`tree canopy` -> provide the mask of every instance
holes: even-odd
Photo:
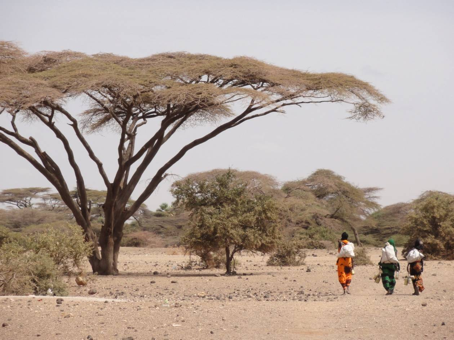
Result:
[[[90,261],[94,271],[103,274],[118,273],[117,262],[124,223],[141,207],[167,175],[167,171],[190,150],[222,133],[247,121],[274,113],[281,113],[289,106],[322,103],[345,103],[351,107],[350,119],[367,120],[383,116],[379,106],[388,102],[387,98],[371,85],[352,76],[339,73],[311,73],[277,67],[249,57],[223,58],[204,54],[176,53],[164,53],[142,58],[132,58],[110,54],[88,55],[74,51],[27,53],[13,43],[4,41],[0,45],[0,113],[9,117],[9,124],[0,125],[0,141],[26,160],[53,185],[84,231],[87,240],[98,243],[90,224],[91,211],[82,169],[74,153],[72,144],[61,128],[61,124],[69,124],[75,136],[97,168],[107,193],[103,207],[105,218],[99,241],[101,254],[96,246]],[[144,173],[166,142],[183,127],[205,123],[215,123],[214,129],[186,144],[156,168],[147,185],[132,205],[126,206]],[[56,140],[66,154],[77,184],[78,202],[74,201],[69,188],[68,176],[34,136],[26,137],[20,132],[23,119],[46,127]],[[119,164],[112,179],[108,176],[102,162],[87,139],[85,134],[111,128],[117,132],[118,142],[115,146]],[[67,101],[74,98],[83,98],[88,105],[81,114],[71,113]],[[144,126],[150,126],[154,131],[146,130],[147,140],[141,145],[136,145],[137,137]]]

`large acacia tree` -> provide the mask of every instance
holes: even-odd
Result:
[[[167,53],[136,59],[108,54],[89,55],[70,51],[28,54],[11,42],[0,42],[0,112],[9,117],[10,124],[0,126],[0,141],[26,160],[53,185],[84,231],[87,241],[100,245],[101,251],[96,247],[89,258],[93,271],[103,274],[118,273],[117,264],[124,224],[154,191],[166,176],[166,172],[190,150],[226,131],[250,120],[283,111],[286,107],[318,103],[346,103],[351,105],[350,117],[359,120],[367,120],[382,116],[379,106],[389,100],[371,85],[352,76],[339,73],[311,73],[277,67],[248,57],[222,58],[209,55],[182,53]],[[60,124],[69,124],[75,136],[97,168],[107,192],[103,206],[105,218],[98,242],[90,224],[91,205],[87,196],[83,172],[75,157],[69,137],[63,131]],[[184,126],[216,122],[211,132],[184,145],[166,161],[158,166],[144,190],[138,193],[135,203],[127,207],[128,201],[148,168],[165,143]],[[35,137],[23,136],[20,123],[23,118],[46,127],[66,153],[76,181],[79,199],[74,201],[69,188],[68,176]],[[118,132],[117,154],[118,166],[112,179],[107,175],[102,162],[86,138],[85,132],[93,132],[110,127]],[[67,99],[81,97],[88,103],[87,110],[77,115],[69,110]],[[147,131],[147,141],[142,145],[136,145],[137,136],[145,125],[152,125],[154,132]]]

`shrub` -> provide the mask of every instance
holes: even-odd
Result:
[[[53,260],[45,251],[37,253],[28,250],[16,242],[6,242],[0,249],[0,294],[5,295],[12,294],[16,295],[35,294],[40,295],[45,294],[50,289],[57,295],[66,295],[66,286],[61,279],[61,274]]]
[[[277,247],[275,252],[271,255],[267,262],[267,266],[296,266],[303,265],[306,257],[306,254],[304,250],[305,243],[301,241],[290,241],[288,242],[283,242],[279,243]]]
[[[149,246],[153,238],[153,234],[149,232],[145,231],[136,231],[124,236],[121,242],[121,246],[132,247],[145,247]]]
[[[70,272],[72,268],[80,268],[83,260],[92,253],[92,245],[86,242],[85,242],[81,228],[79,226],[70,224],[65,224],[59,227],[51,225],[43,232],[37,232],[29,235],[23,238],[22,242],[27,250],[31,250],[36,253],[45,252],[50,256],[58,268],[65,272]]]
[[[368,254],[367,249],[364,247],[360,247],[355,249],[354,265],[356,266],[369,265],[373,265],[373,263],[370,258]]]

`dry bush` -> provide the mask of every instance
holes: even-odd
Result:
[[[132,247],[149,247],[153,240],[155,236],[151,232],[145,231],[136,231],[124,236],[121,242],[121,246]]]
[[[360,247],[355,249],[354,265],[356,266],[369,265],[373,265],[373,263],[370,258],[368,254],[367,249],[364,247]]]
[[[275,252],[271,255],[267,262],[267,266],[298,266],[303,265],[306,257],[306,253],[304,250],[305,242],[299,241],[290,241],[288,242],[283,242],[279,243],[277,247]]]
[[[23,295],[30,294],[43,295],[50,289],[57,295],[66,295],[66,286],[61,279],[61,273],[52,258],[44,251],[36,253],[27,249],[15,242],[7,242],[0,249],[0,295]]]
[[[52,225],[44,226],[40,226],[44,231],[35,232],[24,236],[21,242],[27,249],[38,253],[45,251],[51,257],[58,268],[65,272],[69,272],[74,268],[80,269],[83,260],[92,253],[92,244],[85,242],[81,228],[79,226],[70,224],[56,226]]]

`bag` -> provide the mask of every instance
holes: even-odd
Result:
[[[425,256],[416,249],[412,249],[407,255],[406,258],[408,262],[409,263],[413,263],[421,260],[421,259]]]
[[[382,249],[382,255],[381,262],[384,263],[398,263],[398,259],[397,259],[395,251],[393,246],[389,244],[388,244],[383,248]]]
[[[355,256],[354,251],[354,244],[349,242],[347,244],[343,244],[343,245],[340,250],[340,251],[337,255],[338,258],[344,258],[342,257],[351,258]]]

